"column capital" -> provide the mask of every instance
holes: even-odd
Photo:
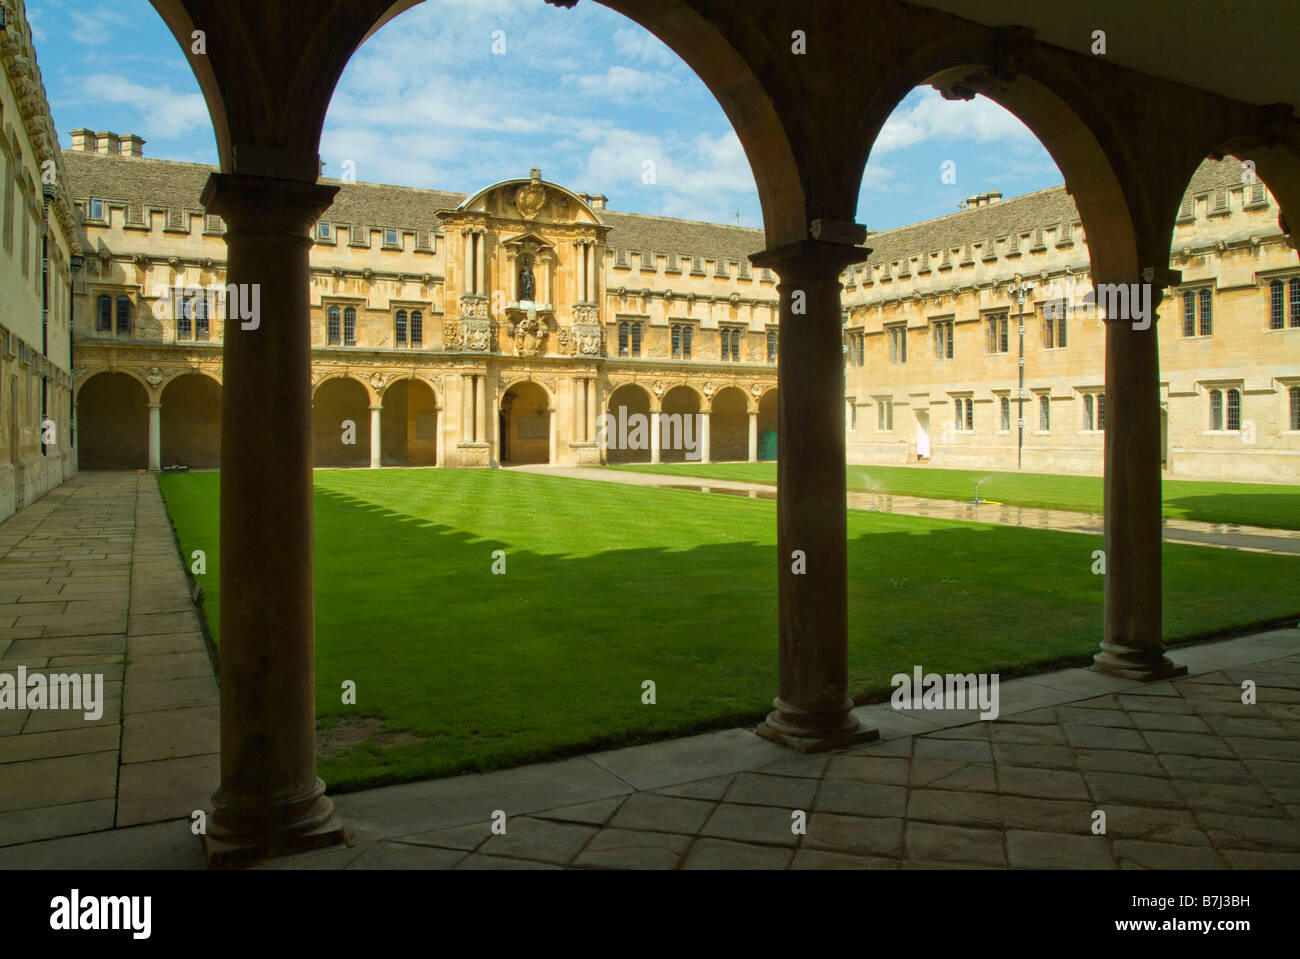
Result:
[[[796,276],[808,274],[828,274],[835,276],[849,264],[867,259],[872,251],[868,248],[849,243],[810,238],[767,249],[751,255],[749,259],[755,266],[772,268],[784,279],[792,279]]]
[[[205,184],[200,201],[207,212],[220,215],[227,224],[227,235],[282,233],[305,235],[309,228],[330,205],[338,192],[338,187],[286,179],[234,174],[212,173]]]

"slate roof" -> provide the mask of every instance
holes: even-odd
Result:
[[[869,234],[866,244],[873,251],[867,262],[875,264],[1004,236],[1080,221],[1077,209],[1062,185],[895,229]],[[64,149],[63,156],[73,200],[84,201],[91,196],[127,202],[143,209],[163,207],[200,212],[199,196],[213,166],[145,158],[110,156]],[[611,249],[690,255],[738,261],[766,246],[763,230],[602,209],[596,213],[611,229],[606,242]],[[425,231],[438,228],[437,210],[455,208],[467,195],[426,189],[366,183],[348,183],[323,177],[321,183],[341,186],[340,193],[322,219],[341,225]],[[1188,193],[1195,195],[1241,184],[1241,164],[1233,158],[1204,162],[1190,181]]]

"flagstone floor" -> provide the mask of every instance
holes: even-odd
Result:
[[[1300,868],[1300,629],[1288,628],[1174,650],[1170,657],[1190,668],[1186,678],[1146,685],[1075,668],[1003,682],[998,719],[984,722],[971,711],[896,711],[887,703],[857,708],[861,721],[881,732],[879,742],[819,755],[802,755],[736,729],[495,772],[357,792],[334,799],[349,836],[347,845],[262,863],[259,868]],[[208,808],[217,777],[216,686],[154,477],[85,473],[0,526],[0,671],[30,668],[104,671],[110,700],[98,724],[74,714],[0,712],[0,868],[204,868],[202,849],[191,829],[191,811]],[[1254,703],[1242,702],[1246,681],[1254,685]]]

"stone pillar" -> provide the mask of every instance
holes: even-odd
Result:
[[[657,411],[653,411],[650,416],[651,448],[651,463],[656,464],[660,462],[660,446],[661,442],[660,427],[660,421],[661,413]]]
[[[460,380],[461,412],[459,429],[460,433],[459,442],[464,443],[473,441],[473,380],[470,373],[461,373]]]
[[[464,292],[472,294],[476,292],[476,266],[474,252],[474,233],[468,229],[463,234],[465,249],[465,267]]]
[[[847,264],[866,258],[870,251],[852,244],[861,240],[866,230],[854,224],[831,224],[832,229],[848,242],[808,239],[750,256],[755,266],[773,268],[779,276],[780,308],[777,555],[779,627],[779,688],[774,709],[756,731],[766,737],[804,751],[820,751],[877,738],[878,732],[863,728],[853,714],[847,687],[847,519],[840,270]],[[796,299],[804,306],[801,314],[793,312]]]
[[[1158,680],[1187,674],[1187,667],[1174,664],[1165,656],[1162,638],[1162,543],[1160,394],[1157,309],[1165,286],[1180,282],[1182,275],[1164,268],[1152,275],[1149,317],[1136,322],[1128,317],[1106,318],[1106,427],[1104,439],[1104,533],[1105,537],[1104,618],[1102,649],[1095,657],[1093,669],[1140,680]]]
[[[748,416],[748,462],[757,462],[758,427],[758,410],[750,410]]]
[[[539,284],[541,296],[539,301],[543,304],[552,305],[551,294],[551,257],[548,255],[539,257],[541,278]]]
[[[152,472],[159,472],[161,468],[160,441],[160,422],[161,402],[150,402],[148,406],[148,469]]]
[[[558,431],[557,414],[557,408],[553,405],[548,407],[549,442],[548,463],[553,465],[557,463],[557,435]]]
[[[487,413],[485,404],[486,396],[486,375],[480,374],[475,377],[475,415],[474,438],[476,442],[484,442],[488,435],[486,428],[486,421]]]
[[[476,230],[474,236],[475,259],[476,263],[475,286],[475,292],[481,295],[486,295],[487,291],[486,287],[485,246],[485,233],[481,230]]]
[[[700,446],[699,450],[702,464],[711,462],[711,412],[705,412],[701,414],[699,422],[700,430],[699,442]]]
[[[595,240],[589,243],[588,284],[588,302],[598,302],[599,290],[599,245]]]
[[[308,230],[334,199],[338,187],[280,179],[217,173],[210,175],[200,200],[208,213],[221,215],[226,224],[227,282],[260,290],[259,313],[251,325],[229,322],[224,335],[220,491],[220,617],[222,625],[220,665],[220,782],[205,838],[211,862],[221,862],[341,841],[343,835],[315,766],[312,462]]]
[[[446,430],[445,401],[435,406],[437,419],[436,426],[436,442],[435,465],[439,467],[446,467],[445,439]]]
[[[370,408],[370,468],[378,468],[382,467],[381,456],[381,406],[377,405]]]

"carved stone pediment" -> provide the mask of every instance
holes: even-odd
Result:
[[[580,322],[573,325],[573,336],[576,354],[587,356],[603,356],[605,352],[605,331],[603,326],[598,323],[590,322]]]

